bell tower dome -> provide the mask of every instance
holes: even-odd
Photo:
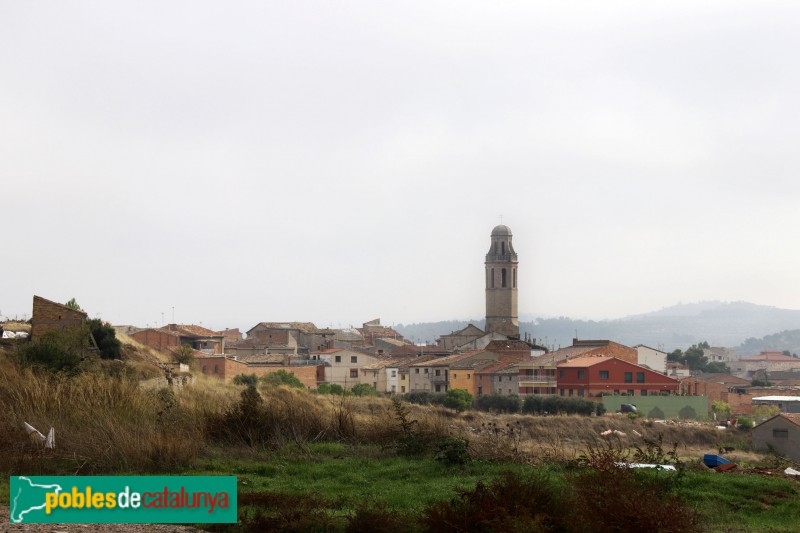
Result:
[[[485,258],[486,277],[486,331],[499,333],[514,338],[519,338],[517,274],[518,264],[517,253],[513,250],[511,229],[505,225],[498,225],[492,231],[490,249]]]

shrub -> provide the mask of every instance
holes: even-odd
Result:
[[[86,322],[97,344],[102,359],[119,359],[121,354],[121,343],[116,337],[116,332],[110,324],[102,322],[100,319],[91,319]]]
[[[52,371],[63,372],[74,375],[86,369],[91,363],[89,349],[90,343],[89,330],[87,326],[82,326],[48,331],[41,338],[22,347],[18,352],[18,361],[23,365]]]
[[[665,417],[665,413],[657,406],[656,406],[652,409],[651,409],[647,416],[648,418],[657,419],[664,419]]]
[[[434,455],[434,459],[445,464],[450,466],[457,465],[463,465],[469,462],[469,440],[460,437],[448,436],[440,440],[437,445],[437,449]]]
[[[232,383],[236,385],[242,385],[256,387],[259,380],[257,375],[253,373],[254,374],[241,374],[237,375],[232,379]]]
[[[473,400],[472,396],[468,391],[461,389],[452,389],[447,391],[443,404],[446,407],[454,409],[460,412],[470,408]]]
[[[753,429],[754,425],[753,421],[749,418],[744,416],[739,416],[737,419],[737,428],[744,430],[748,430]]]
[[[192,365],[194,361],[194,349],[188,344],[184,343],[178,348],[172,351],[172,357],[174,362],[181,364]]]
[[[568,531],[571,518],[569,494],[556,484],[545,472],[536,471],[526,478],[512,472],[506,472],[499,478],[489,483],[479,482],[473,490],[457,489],[457,496],[449,501],[438,502],[427,508],[421,521],[424,530],[431,532],[449,531],[472,532],[505,532]]]
[[[679,410],[679,418],[684,419],[697,419],[697,413],[695,409],[688,405]]]
[[[419,404],[424,404],[439,405],[443,404],[445,397],[443,393],[435,393],[428,391],[412,391],[402,396],[402,399],[410,403]]]
[[[515,394],[509,395],[491,394],[493,395],[483,395],[476,398],[474,403],[476,408],[480,410],[507,413],[515,413],[519,412],[522,405],[522,401],[519,396]]]
[[[272,372],[261,378],[266,385],[276,386],[283,385],[296,388],[306,388],[304,384],[300,380],[293,372],[288,372],[282,369],[275,372]]]
[[[341,385],[335,384],[322,383],[317,387],[316,392],[322,394],[343,395],[345,391]]]
[[[370,396],[377,396],[378,392],[373,386],[366,383],[358,383],[352,387],[350,392],[354,395],[359,397]]]

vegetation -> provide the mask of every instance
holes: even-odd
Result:
[[[350,391],[353,395],[361,397],[368,396],[377,396],[378,392],[373,386],[366,383],[358,383],[352,387]]]
[[[710,362],[702,350],[710,348],[708,342],[704,341],[698,344],[693,345],[684,352],[679,349],[675,350],[667,356],[667,360],[671,362],[677,362],[685,364],[690,370],[714,373],[730,373],[730,368],[722,362]]]
[[[21,365],[40,370],[73,374],[79,373],[90,367],[94,361],[90,351],[90,338],[88,326],[49,330],[38,339],[21,347],[17,354],[17,359]]]
[[[517,413],[521,410],[522,404],[521,398],[517,394],[507,395],[493,394],[491,395],[482,395],[477,397],[474,402],[475,408],[481,410],[502,413]]]
[[[87,321],[89,329],[97,344],[102,359],[121,359],[121,342],[117,339],[115,330],[110,324],[104,322],[99,319],[91,319]]]
[[[322,383],[317,387],[316,392],[320,394],[343,395],[345,391],[341,385],[335,384]]]
[[[191,366],[194,362],[195,359],[194,354],[194,350],[189,344],[183,343],[176,349],[172,351],[172,358],[175,363],[183,364]]]
[[[449,389],[445,395],[443,403],[444,406],[460,412],[469,409],[472,405],[473,401],[473,397],[468,391],[461,389]]]
[[[65,306],[71,309],[73,309],[79,311],[84,311],[78,304],[75,298],[71,298],[70,300],[65,303]]]
[[[236,385],[242,385],[250,387],[257,387],[259,380],[258,375],[254,374],[241,374],[237,375],[232,379],[232,383]]]
[[[272,372],[261,378],[265,384],[272,386],[277,386],[281,385],[289,387],[306,389],[305,385],[297,378],[293,372],[288,372],[282,369],[275,372]]]

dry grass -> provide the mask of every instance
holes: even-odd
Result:
[[[30,333],[32,328],[31,324],[26,322],[14,321],[8,321],[0,324],[4,330],[8,331],[17,332],[25,332]]]

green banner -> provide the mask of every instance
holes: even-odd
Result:
[[[235,523],[237,519],[237,478],[233,476],[15,476],[10,478],[10,523]]]

